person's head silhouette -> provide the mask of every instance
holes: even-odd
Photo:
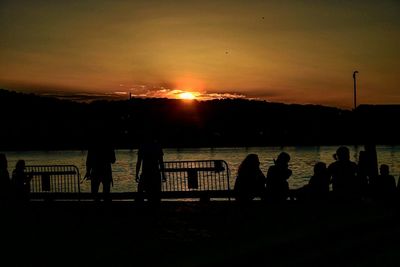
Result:
[[[390,175],[389,174],[389,166],[386,164],[381,164],[380,169],[380,174],[384,176]]]
[[[19,172],[23,172],[25,169],[25,161],[23,160],[18,160],[16,164],[15,170]]]
[[[246,157],[240,165],[239,168],[239,172],[243,170],[254,169],[254,168],[258,168],[260,164],[259,159],[257,154],[250,154],[246,156]]]
[[[337,160],[342,161],[346,161],[350,160],[350,153],[348,148],[344,146],[342,146],[338,148],[336,152],[337,158]]]
[[[275,159],[275,164],[278,165],[286,165],[288,164],[290,160],[290,156],[289,154],[285,152],[281,152],[278,156],[276,160]]]

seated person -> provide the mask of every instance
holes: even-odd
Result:
[[[0,202],[7,201],[10,195],[11,187],[11,182],[9,177],[8,166],[7,158],[6,158],[5,154],[0,153]]]
[[[314,165],[314,173],[310,180],[308,184],[301,188],[297,190],[297,199],[302,200],[324,200],[328,199],[329,193],[329,185],[330,183],[329,178],[329,173],[326,164],[323,162],[319,162]]]
[[[266,197],[271,201],[275,202],[279,202],[287,200],[289,193],[289,187],[288,180],[292,174],[292,171],[288,168],[288,164],[290,160],[290,155],[285,152],[281,152],[276,160],[273,160],[275,164],[268,169],[266,180]]]
[[[336,153],[335,162],[331,163],[328,167],[329,175],[331,176],[331,180],[334,197],[338,200],[356,200],[361,199],[361,184],[358,179],[357,174],[358,168],[357,164],[350,160],[350,152],[348,148],[344,146],[342,146],[337,149]]]
[[[265,177],[260,168],[260,164],[258,156],[255,154],[249,154],[243,161],[240,165],[238,169],[238,174],[235,182],[234,189],[235,196],[236,200],[243,202],[252,201],[255,197],[259,197],[263,196],[265,188]]]
[[[16,166],[12,174],[12,178],[11,180],[14,188],[14,192],[16,200],[19,201],[27,201],[29,200],[30,188],[30,183],[31,177],[26,174],[25,171],[25,161],[23,160],[19,160],[16,164]]]
[[[389,173],[389,166],[385,164],[381,164],[383,165],[380,165],[380,175],[370,180],[370,185],[373,199],[378,200],[389,200],[394,198],[396,193],[396,187],[395,178],[391,175]]]

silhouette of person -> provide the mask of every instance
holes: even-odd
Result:
[[[161,147],[157,141],[156,138],[148,137],[143,144],[141,144],[138,150],[138,154],[136,166],[136,177],[135,179],[138,184],[138,192],[141,193],[146,192],[148,201],[154,204],[158,204],[161,200],[161,191],[162,181],[165,181],[165,177],[163,171],[164,167],[163,156],[163,152]],[[142,196],[138,199],[141,200]]]
[[[112,164],[116,162],[115,152],[111,144],[106,140],[101,140],[96,137],[94,141],[91,145],[88,150],[86,162],[86,171],[85,178],[90,179],[91,183],[91,190],[92,194],[95,194],[95,198],[97,201],[100,200],[98,195],[100,184],[102,184],[103,190],[103,199],[106,201],[110,201],[110,195],[111,185],[113,184],[112,171]]]
[[[370,184],[372,189],[372,195],[373,199],[378,200],[391,200],[395,197],[396,191],[396,185],[395,178],[391,175],[389,173],[389,166],[385,164],[381,164],[380,167],[380,175],[373,177]]]
[[[8,163],[5,154],[1,153],[0,154],[0,202],[4,202],[8,200],[9,200],[11,189],[11,181],[9,176],[8,167]]]
[[[26,174],[25,171],[25,161],[23,160],[18,160],[16,164],[15,168],[12,173],[12,177],[11,181],[13,185],[14,189],[14,195],[16,200],[19,201],[29,201],[30,187],[30,183],[31,177]]]
[[[260,164],[259,160],[258,155],[254,154],[249,154],[245,158],[240,165],[238,169],[238,173],[237,177],[235,181],[234,190],[236,200],[243,202],[247,202],[252,200],[256,197],[263,197],[265,189],[265,177],[260,168]]]
[[[365,196],[371,194],[373,188],[369,185],[374,178],[378,175],[378,166],[376,149],[375,145],[369,144],[364,146],[365,150],[360,152],[358,164],[358,178],[361,185],[362,194]]]
[[[350,153],[348,148],[344,146],[340,146],[337,150],[335,155],[336,161],[330,164],[328,168],[329,174],[331,178],[332,187],[335,198],[341,199],[343,200],[356,199],[360,197],[360,183],[357,178],[357,164],[351,161],[350,160]]]
[[[297,190],[296,194],[298,199],[303,200],[327,200],[329,196],[329,191],[330,179],[328,170],[324,162],[317,162],[314,166],[314,172],[313,176],[309,180],[308,184]]]
[[[280,202],[286,200],[289,195],[289,186],[287,181],[290,177],[292,175],[292,171],[288,168],[288,164],[290,160],[290,155],[285,152],[281,152],[278,156],[276,160],[274,160],[274,165],[270,166],[267,173],[266,182],[266,194],[267,199],[275,202],[276,201]]]
[[[312,199],[319,200],[325,200],[328,198],[329,192],[330,179],[328,170],[326,164],[323,162],[319,162],[314,165],[314,174],[311,178],[309,182],[310,194]]]

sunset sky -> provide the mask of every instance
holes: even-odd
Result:
[[[353,71],[358,69],[358,102],[376,104],[400,104],[400,1],[308,1],[304,0],[292,1],[217,1],[168,1],[156,0],[116,1],[94,0],[72,1],[40,0],[34,1],[0,0],[0,88],[29,92],[64,94],[75,94],[124,95],[130,92],[135,96],[172,97],[185,91],[195,92],[195,96],[201,99],[224,97],[241,97],[263,99],[274,102],[319,104],[349,108],[353,106]]]

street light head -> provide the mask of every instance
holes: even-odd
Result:
[[[354,71],[353,73],[353,77],[355,80],[355,77],[358,72],[359,71]]]

